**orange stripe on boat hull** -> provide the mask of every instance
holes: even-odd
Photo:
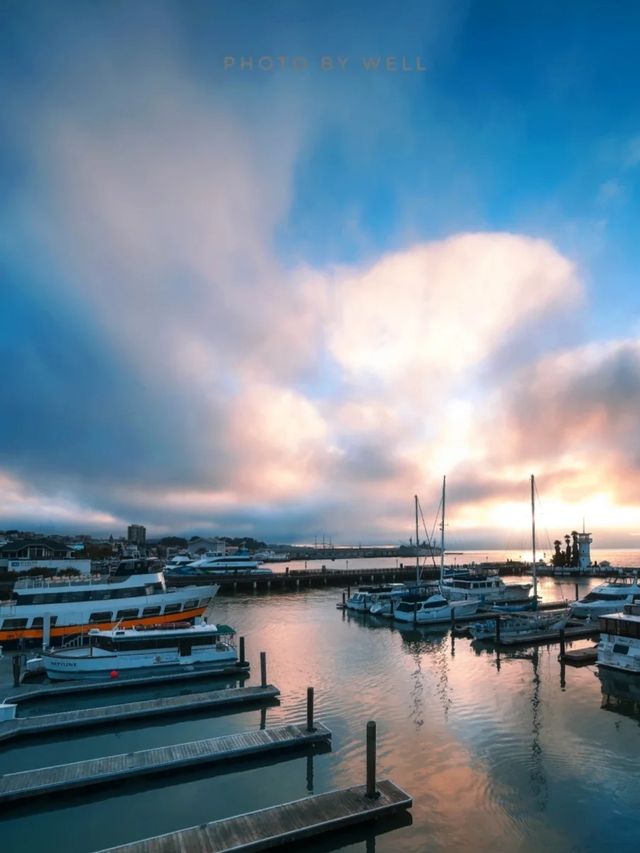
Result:
[[[116,622],[98,622],[81,625],[53,626],[50,631],[51,639],[87,633],[91,630],[111,630],[117,625],[122,628],[132,628],[138,625],[152,625],[170,623],[178,621],[187,621],[203,615],[207,607],[199,607],[175,613],[160,615],[123,619]],[[14,642],[24,639],[35,640],[43,638],[43,630],[38,628],[32,629],[6,630],[0,630],[0,644],[7,642]]]

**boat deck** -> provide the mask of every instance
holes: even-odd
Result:
[[[198,765],[225,762],[259,754],[270,753],[330,742],[331,733],[322,723],[317,723],[313,732],[300,725],[289,725],[229,735],[66,764],[0,775],[0,803],[69,791],[75,788],[87,788],[137,776],[154,774]]]
[[[265,850],[287,843],[296,843],[324,832],[333,831],[392,814],[412,807],[412,798],[389,780],[382,780],[375,786],[379,796],[370,799],[366,795],[366,786],[359,786],[341,789],[230,818],[116,847],[102,853],[200,853],[228,853],[235,851],[246,853]]]

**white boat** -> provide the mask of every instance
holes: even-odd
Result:
[[[388,592],[382,592],[377,594],[374,601],[370,605],[369,611],[372,615],[386,617],[392,617],[397,604],[404,599],[414,599],[427,596],[435,593],[439,591],[437,583],[432,582],[421,582],[418,584],[391,584],[392,589]]]
[[[606,614],[621,612],[626,604],[635,604],[640,602],[640,587],[636,573],[632,576],[612,578],[608,581],[593,588],[585,597],[573,603],[571,607],[572,613],[575,617],[592,619]]]
[[[411,622],[417,624],[429,624],[449,622],[455,617],[472,616],[478,610],[479,600],[470,600],[458,602],[451,602],[438,592],[430,596],[412,601],[407,599],[399,601],[394,607],[393,618],[400,622]]]
[[[189,668],[224,669],[238,662],[235,647],[228,641],[234,632],[229,627],[204,624],[177,623],[168,625],[127,629],[118,627],[110,631],[91,630],[82,645],[72,645],[42,652],[42,660],[47,676],[53,680],[62,680],[114,678],[122,674],[142,674],[175,669]]]
[[[164,570],[168,573],[185,566],[192,564],[197,559],[187,554],[176,554],[165,565]]]
[[[278,552],[271,550],[266,550],[261,552],[257,552],[253,554],[253,559],[254,559],[260,562],[267,562],[271,563],[280,562],[285,562],[290,561],[290,553]]]
[[[125,628],[140,624],[145,625],[179,621],[190,621],[202,616],[219,589],[219,585],[191,586],[175,589],[167,588],[160,561],[137,559],[121,561],[112,576],[77,578],[57,577],[47,578],[26,578],[16,581],[11,600],[0,604],[0,643],[15,643],[22,640],[40,645],[58,642],[69,636],[85,633],[91,629],[110,630],[118,624]]]
[[[272,574],[272,570],[262,566],[261,562],[252,558],[248,553],[239,553],[232,555],[217,555],[211,554],[193,562],[175,573],[188,574],[207,574],[211,573],[224,574],[234,573],[247,574],[259,574],[263,575]]]
[[[408,594],[408,587],[402,583],[392,583],[387,585],[375,587],[361,587],[344,602],[347,609],[359,612],[372,612],[380,615],[383,607],[391,601],[392,597],[400,597],[404,594]]]
[[[479,599],[484,604],[492,604],[527,601],[532,588],[532,583],[506,583],[497,575],[482,575],[470,574],[464,577],[445,578],[442,584],[442,592],[450,601],[462,601],[474,598]]]
[[[622,613],[611,613],[600,617],[600,623],[601,631],[598,645],[597,662],[599,667],[609,668],[632,673],[640,673],[640,606],[626,604]]]
[[[500,630],[500,639],[525,638],[530,635],[548,631],[558,631],[566,626],[570,614],[567,609],[556,611],[524,613],[511,613],[506,617],[501,617]],[[469,626],[469,632],[474,640],[492,640],[496,638],[496,624],[494,618],[474,623]]]

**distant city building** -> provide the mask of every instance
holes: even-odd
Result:
[[[68,556],[69,549],[67,545],[50,539],[25,539],[11,541],[4,545],[0,546],[0,558],[8,560],[13,560],[24,559],[31,560],[54,559],[63,559]]]
[[[140,548],[144,548],[146,543],[146,528],[141,525],[133,524],[128,526],[127,540],[130,545],[134,545]]]
[[[219,556],[223,556],[237,549],[230,549],[223,540],[210,538],[199,537],[188,542],[188,551],[191,556],[199,556],[210,553]]]

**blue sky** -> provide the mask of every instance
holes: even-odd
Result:
[[[576,525],[585,513],[608,544],[633,544],[640,528],[636,429],[640,381],[637,213],[640,160],[638,16],[635,3],[459,2],[347,3],[275,2],[0,2],[1,133],[0,138],[0,368],[5,403],[0,421],[0,526],[117,532],[134,520],[158,532],[212,532],[304,541],[324,533],[335,541],[408,539],[412,494],[437,504],[438,481],[449,474],[453,519],[462,542],[501,542],[504,527],[526,525],[526,479],[533,470],[548,498],[551,528]],[[379,54],[425,65],[426,72],[365,72],[361,59]],[[259,71],[259,58],[286,56],[284,70]],[[346,57],[346,70],[322,71],[322,56]],[[291,68],[294,55],[306,58],[306,71]],[[254,70],[239,70],[241,56],[253,58]]]

